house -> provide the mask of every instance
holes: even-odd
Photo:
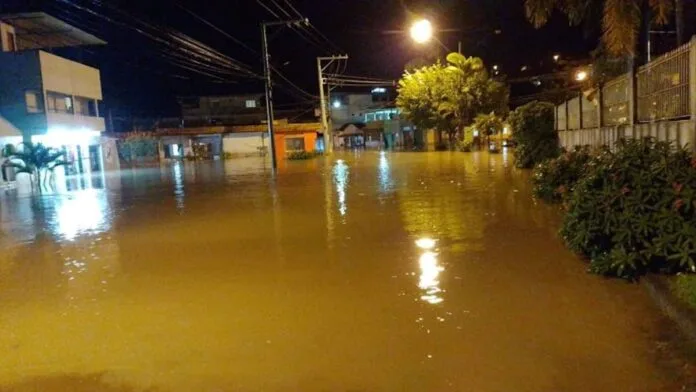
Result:
[[[250,125],[233,125],[158,129],[153,133],[159,140],[160,160],[179,159],[189,156],[197,156],[207,159],[214,159],[256,156],[265,156],[270,149],[270,144],[268,138],[268,128],[266,124],[254,124]],[[284,159],[288,153],[298,151],[314,152],[317,148],[317,137],[322,125],[318,123],[291,123],[284,119],[274,121],[276,152],[277,160]]]
[[[101,172],[104,168],[100,135],[105,129],[105,122],[99,111],[99,103],[102,99],[100,70],[56,55],[47,51],[58,48],[88,45],[104,45],[104,41],[46,13],[37,12],[0,15],[0,94],[0,116],[20,132],[22,140],[42,143],[49,146],[64,149],[71,164],[65,167],[65,174],[87,174]],[[0,138],[0,144],[15,143],[14,139]]]
[[[181,110],[181,118],[183,127],[188,127],[214,125],[226,125],[257,124],[262,122],[266,117],[265,107],[263,105],[263,100],[264,94],[246,94],[215,96],[204,96],[180,97],[178,100]]]

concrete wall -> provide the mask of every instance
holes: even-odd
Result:
[[[28,113],[26,107],[25,92],[29,90],[41,93],[43,91],[40,64],[38,51],[27,51],[23,52],[0,52],[0,100],[0,114],[27,135],[42,133],[47,125],[45,113]]]
[[[40,63],[44,90],[62,93],[68,95],[83,97],[98,100],[102,100],[102,94],[100,74],[99,70],[43,51],[39,51]]]
[[[117,144],[117,139],[111,138],[101,137],[101,145],[104,171],[114,171],[120,169],[120,160],[118,155]]]
[[[269,147],[269,140],[265,132],[250,132],[246,133],[236,133],[223,135],[223,150],[225,153],[229,153],[236,157],[251,156],[258,156],[260,147]]]
[[[671,141],[680,146],[695,150],[696,142],[696,121],[692,120],[685,120],[681,121],[671,121],[620,126],[563,131],[559,131],[559,135],[561,146],[567,149],[571,149],[576,146],[582,146],[587,145],[595,147],[605,145],[611,146],[619,140],[623,138],[637,138],[652,137],[660,141]]]
[[[6,23],[0,22],[0,47],[2,52],[10,51],[11,48],[14,47],[16,51],[17,45],[15,31],[14,27]],[[13,43],[8,41],[9,36],[8,33],[11,33],[13,38],[15,38]]]

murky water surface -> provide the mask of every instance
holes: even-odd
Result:
[[[560,213],[531,199],[527,172],[515,170],[508,155],[429,153],[360,153],[286,165],[274,181],[262,161],[253,159],[201,164],[182,164],[105,176],[106,188],[35,197],[10,191],[0,196],[0,391],[13,391],[437,391],[653,391],[662,389],[665,377],[654,363],[649,335],[655,328],[656,311],[639,287],[586,274],[583,265],[556,238]]]

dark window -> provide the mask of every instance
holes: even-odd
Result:
[[[73,114],[74,110],[72,97],[67,95],[53,92],[47,92],[46,98],[47,102],[47,110],[50,112],[62,113],[66,113]]]
[[[39,113],[43,112],[43,107],[42,96],[40,92],[31,90],[25,91],[25,101],[27,113]]]
[[[291,151],[304,151],[305,149],[304,138],[302,137],[294,137],[290,138],[286,138],[286,150]]]

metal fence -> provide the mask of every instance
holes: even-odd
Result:
[[[690,95],[696,93],[696,80],[690,80],[690,72],[696,72],[696,63],[691,63],[691,58],[696,55],[696,35],[690,42],[660,57],[630,73],[618,77],[604,84],[601,88],[601,93],[580,94],[556,107],[556,122],[558,130],[572,130],[681,119],[696,116],[696,108],[691,114]]]
[[[581,129],[581,120],[580,101],[579,97],[575,97],[577,98],[572,99],[567,102],[568,107],[567,108],[567,130]]]
[[[581,128],[594,128],[598,127],[598,109],[597,111],[598,100],[596,99],[591,100],[586,96],[583,95],[580,99],[581,109]]]
[[[628,123],[629,109],[629,75],[624,75],[605,84],[602,88],[602,115],[603,125],[610,126],[614,126]]]
[[[674,119],[689,116],[689,61],[690,43],[680,47],[639,68],[637,74],[637,119],[641,122],[645,122]]]
[[[566,130],[567,125],[566,118],[566,107],[565,103],[556,107],[556,129],[559,130]]]

